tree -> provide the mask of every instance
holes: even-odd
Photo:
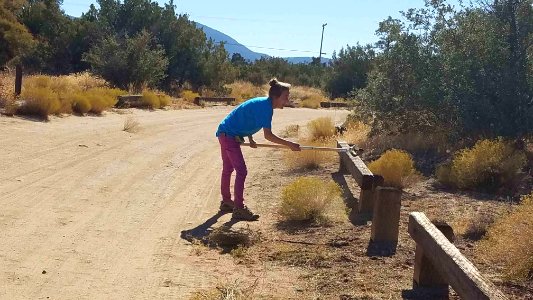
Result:
[[[35,42],[32,36],[24,25],[17,20],[17,16],[25,4],[25,1],[12,1],[0,0],[0,68],[10,63],[19,63],[22,56],[30,52]]]
[[[168,65],[168,61],[164,54],[162,47],[154,42],[151,35],[144,31],[133,37],[118,38],[114,36],[110,36],[103,40],[89,51],[83,58],[90,64],[93,71],[120,88],[125,89],[131,88],[135,91],[139,91],[147,86],[154,87],[166,76],[165,71]]]

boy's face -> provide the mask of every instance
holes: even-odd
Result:
[[[289,98],[290,94],[289,90],[283,90],[279,98],[275,99],[277,101],[274,101],[274,108],[284,109],[283,108],[284,106],[288,104],[289,104]]]

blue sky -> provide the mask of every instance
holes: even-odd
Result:
[[[377,39],[375,32],[378,27],[378,23],[388,17],[401,18],[400,11],[424,6],[424,0],[368,0],[306,1],[271,0],[265,1],[225,0],[227,1],[174,0],[177,13],[185,13],[189,15],[191,20],[207,25],[230,36],[253,51],[281,57],[310,56],[318,56],[320,45],[322,29],[322,24],[327,23],[324,32],[323,49],[324,57],[331,57],[333,51],[338,51],[347,45],[374,43]],[[87,11],[91,2],[96,4],[96,0],[64,0],[62,8],[69,15],[78,16]],[[169,0],[157,0],[162,5]],[[273,48],[285,50],[265,49]]]

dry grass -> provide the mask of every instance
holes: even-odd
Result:
[[[533,280],[533,193],[522,197],[521,204],[509,213],[496,221],[489,229],[485,239],[481,241],[477,253],[482,258],[487,260],[492,263],[503,267],[506,278],[512,280]]]
[[[346,124],[346,131],[342,135],[342,139],[349,144],[354,144],[358,146],[363,145],[367,140],[372,127],[362,122],[358,121],[353,121]]]
[[[402,189],[415,183],[418,176],[414,164],[412,157],[406,152],[401,150],[394,149],[386,152],[378,159],[370,163],[368,166],[372,173],[380,175],[384,177],[384,186],[390,186]]]
[[[0,72],[0,108],[5,107],[10,104],[13,104],[15,100],[14,94],[15,76],[13,73],[7,72]]]
[[[287,167],[294,170],[307,170],[320,168],[321,166],[335,158],[337,154],[333,152],[325,151],[303,150],[298,152],[290,151],[284,152],[284,157]],[[334,139],[320,140],[309,141],[304,139],[299,141],[301,145],[311,146],[328,147],[335,147],[336,143]]]
[[[300,126],[298,125],[288,125],[281,133],[280,135],[284,138],[298,138],[299,134]]]
[[[241,103],[251,98],[259,97],[268,95],[268,86],[264,87],[256,86],[249,82],[243,81],[237,81],[230,84],[225,85],[225,87],[231,90],[229,97],[234,97],[237,104]]]
[[[321,140],[334,138],[336,134],[335,126],[332,118],[328,117],[323,117],[312,120],[308,123],[307,127],[309,134],[309,138],[313,140]]]
[[[140,129],[140,124],[138,120],[131,116],[128,116],[125,121],[124,123],[123,130],[124,131],[131,133],[135,133],[139,131]]]
[[[440,153],[445,153],[449,150],[450,146],[445,135],[437,133],[432,134],[416,133],[403,133],[405,134],[391,135],[377,135],[369,138],[363,143],[360,146],[370,151],[381,153],[389,149],[402,149],[407,151],[410,153],[425,153],[429,152]]]
[[[252,285],[248,286],[243,285],[241,282],[237,281],[227,283],[223,283],[217,284],[216,288],[208,289],[201,290],[194,293],[189,299],[192,300],[243,300],[254,299],[255,295],[255,291],[257,287],[258,281],[256,280]]]
[[[313,177],[300,177],[285,187],[282,192],[282,200],[280,208],[280,215],[286,220],[294,220],[298,221],[309,220],[316,220],[325,216],[327,210],[334,201],[341,199],[341,188],[332,180],[326,181]]]
[[[479,240],[485,236],[489,227],[493,224],[495,220],[495,216],[487,213],[474,213],[470,216],[462,216],[453,222],[453,227],[455,235],[460,235],[469,240],[475,241]]]
[[[292,86],[291,89],[291,98],[294,103],[298,103],[300,107],[313,108],[320,108],[320,102],[328,100],[323,91],[319,89],[310,87],[300,86]]]
[[[195,99],[195,98],[200,96],[199,94],[190,90],[184,90],[180,93],[180,97],[185,101],[189,103],[193,103]]]
[[[526,165],[527,161],[526,154],[522,151],[517,151],[511,144],[500,139],[494,140],[480,140],[471,148],[462,149],[455,154],[451,163],[443,165],[439,167],[436,174],[439,181],[444,184],[464,189],[471,189],[494,190],[500,187],[513,184],[521,169]]]

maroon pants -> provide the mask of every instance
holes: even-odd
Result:
[[[247,169],[242,152],[240,147],[240,143],[233,137],[222,135],[218,137],[221,148],[221,155],[223,163],[221,178],[221,193],[223,201],[231,201],[230,183],[232,174],[235,169],[236,175],[234,187],[234,197],[235,207],[242,208],[244,207],[244,197],[243,199],[245,181],[247,174]]]

